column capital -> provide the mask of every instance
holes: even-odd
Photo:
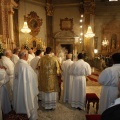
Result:
[[[13,9],[9,10],[8,9],[8,13],[13,15],[14,13]]]
[[[84,14],[94,14],[95,10],[95,5],[96,7],[95,2],[91,1],[90,1],[84,1]]]
[[[53,4],[48,3],[47,2],[46,7],[47,16],[53,16],[54,10]]]

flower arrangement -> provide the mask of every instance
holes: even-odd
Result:
[[[27,44],[24,44],[24,49],[29,50],[29,48]]]

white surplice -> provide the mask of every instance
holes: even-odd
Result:
[[[32,52],[32,56],[35,57],[35,54],[33,53]]]
[[[58,93],[56,92],[46,93],[48,92],[42,92],[42,106],[46,109],[55,109],[56,107],[56,105]]]
[[[31,60],[35,57],[31,54],[28,54],[28,64],[30,64]]]
[[[3,111],[4,114],[6,114],[10,112],[11,110],[11,104],[9,99],[8,92],[6,85],[6,84],[9,80],[9,79],[5,70],[4,69],[0,69],[0,116],[1,117],[2,117],[2,113],[1,115],[2,111]],[[0,118],[0,120],[3,120],[1,118]],[[1,108],[2,110],[1,112],[1,110]]]
[[[37,65],[40,58],[40,56],[37,56],[31,60],[30,63],[31,66],[38,76],[38,72]]]
[[[100,97],[99,113],[102,114],[104,110],[106,110],[115,99],[117,98],[118,94],[118,83],[120,80],[120,64],[115,64],[111,67],[107,68],[101,72],[100,76],[99,74],[98,82],[102,85]]]
[[[86,92],[86,77],[84,76],[87,76],[91,74],[91,69],[90,65],[86,62],[83,60],[81,59],[77,61],[72,64],[69,71],[70,73],[73,77],[72,89],[71,98],[71,106],[77,108],[79,107],[80,108],[84,110],[85,108]]]
[[[37,95],[39,94],[38,87],[38,79],[36,74],[29,64],[28,65],[27,61],[20,59],[15,66],[15,72],[13,88],[13,107],[17,114],[18,113],[23,113],[27,114],[29,119],[31,120],[35,120],[38,119],[37,112],[38,106],[38,102]]]
[[[71,84],[70,83],[70,76],[69,71],[70,67],[73,63],[74,62],[70,59],[69,59],[65,61],[64,60],[61,66],[62,71],[63,85],[63,92],[64,90],[63,97],[63,101],[65,102],[69,102],[70,100],[70,92],[72,88]]]
[[[37,56],[31,60],[30,64],[33,69],[36,73],[39,78],[39,75],[37,67],[38,62],[40,58],[40,56]],[[40,90],[39,95],[39,100],[43,99],[41,98],[41,94],[42,94]]]
[[[19,55],[13,54],[11,59],[14,64],[14,65],[18,62],[19,58],[18,56]]]
[[[13,87],[13,83],[14,69],[14,64],[11,60],[11,59],[5,56],[2,56],[1,60],[0,61],[0,65],[5,67],[6,69],[7,74],[9,77],[9,83],[8,81],[6,85],[9,90],[9,92],[8,90],[9,94],[8,92],[10,100],[12,103],[12,95]]]

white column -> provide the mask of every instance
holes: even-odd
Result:
[[[14,41],[14,37],[13,24],[13,16],[14,12],[12,8],[10,7],[9,11],[8,12],[8,24],[9,36],[9,40],[10,44],[9,42],[10,48],[11,49],[13,49],[14,45],[13,47]],[[11,5],[10,4],[10,6],[11,6]]]

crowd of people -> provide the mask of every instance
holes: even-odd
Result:
[[[61,63],[58,57],[54,55],[51,48],[47,47],[45,52],[41,50],[36,50],[34,55],[33,49],[28,49],[30,50],[16,48],[12,51],[8,49],[4,49],[3,55],[0,60],[0,106],[4,114],[9,113],[12,109],[17,113],[23,113],[27,115],[30,120],[37,120],[38,118],[37,109],[39,108],[38,101],[40,101],[42,107],[47,110],[56,109],[56,104],[58,100],[58,94],[60,91],[59,76],[63,82],[63,102],[68,102],[73,107],[80,110],[85,110],[86,94],[86,76],[91,75],[91,68],[88,63],[84,61],[84,55],[80,52],[77,57],[79,59],[76,61],[72,61],[72,54],[66,54],[66,59]],[[120,82],[120,53],[115,53],[112,57],[113,62],[113,66],[109,67],[102,71],[98,79],[98,81],[102,86],[100,98],[99,113],[101,114],[112,105],[113,101],[117,99],[117,103],[120,103],[120,101],[118,98],[118,94],[120,94],[119,89],[118,91],[118,86]],[[2,114],[1,112],[0,110],[0,114]]]

